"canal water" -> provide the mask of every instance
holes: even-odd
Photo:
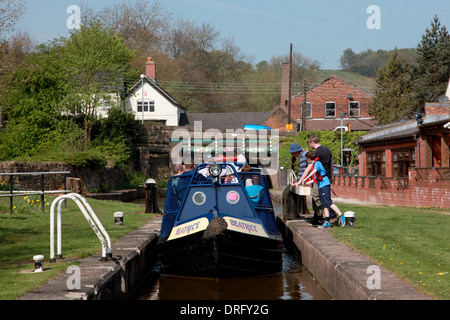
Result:
[[[283,255],[283,267],[281,272],[276,274],[243,278],[219,279],[202,278],[160,274],[158,265],[137,290],[131,299],[136,300],[328,300],[333,299],[321,286],[307,269],[302,266],[295,254],[285,249]],[[279,203],[273,202],[274,208],[276,212],[282,209]],[[160,209],[164,207],[164,202],[162,198],[159,202]]]

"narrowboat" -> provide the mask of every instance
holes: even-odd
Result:
[[[184,174],[171,177],[168,184],[158,249],[161,273],[218,278],[245,276],[280,272],[282,267],[282,235],[278,232],[267,180],[260,168],[254,168],[249,172],[240,172],[239,167],[243,165],[225,162],[219,163],[202,163]]]

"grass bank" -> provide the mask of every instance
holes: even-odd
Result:
[[[378,264],[393,272],[417,288],[423,293],[438,299],[450,300],[450,216],[439,210],[399,207],[386,207],[362,206],[343,204],[337,204],[341,211],[354,211],[356,215],[356,222],[354,228],[332,228],[331,232],[335,238],[345,243],[354,249],[372,258]]]
[[[9,214],[9,200],[3,198],[0,203],[0,300],[9,300],[14,299],[43,284],[51,278],[56,276],[65,270],[69,264],[74,264],[73,259],[83,258],[101,251],[101,244],[76,204],[70,199],[67,203],[67,209],[63,209],[62,218],[62,253],[64,258],[73,260],[66,263],[62,262],[48,263],[50,253],[49,216],[50,204],[54,198],[46,196],[45,213],[42,213],[38,197],[14,197],[15,208],[13,214]],[[133,230],[145,224],[153,215],[144,213],[144,205],[114,201],[104,201],[92,199],[86,199],[89,203],[108,233],[113,242]],[[34,268],[33,255],[41,254],[45,255],[44,266],[48,271],[41,273],[30,273]],[[113,215],[116,211],[124,211],[124,226],[115,225]]]

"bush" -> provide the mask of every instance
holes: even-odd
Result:
[[[280,149],[279,153],[280,165],[281,166],[287,169],[291,169],[291,154],[288,152],[290,144],[296,142],[300,144],[300,146],[311,151],[311,149],[307,141],[310,135],[314,134],[319,137],[320,144],[329,148],[332,153],[334,162],[335,164],[339,164],[341,156],[340,154],[341,144],[341,138],[340,131],[304,131],[306,132],[301,132],[296,136],[287,136],[280,139]],[[343,132],[343,148],[351,148],[357,150],[352,153],[352,158],[349,166],[356,165],[358,160],[358,151],[356,147],[353,143],[366,132],[361,131]]]
[[[64,161],[71,165],[75,167],[91,168],[96,169],[106,166],[108,162],[107,161],[105,156],[94,149],[89,150],[91,151],[86,151],[76,152],[65,157]]]

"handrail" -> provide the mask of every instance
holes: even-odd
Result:
[[[0,191],[0,197],[10,197],[10,214],[14,213],[13,212],[13,197],[17,196],[30,195],[41,195],[41,207],[43,213],[45,211],[44,202],[44,197],[46,194],[63,193],[69,193],[70,191],[66,190],[66,182],[64,178],[64,190],[53,190],[45,191],[44,182],[44,176],[52,174],[70,174],[70,171],[55,171],[51,172],[20,172],[0,173],[0,177],[5,176],[9,176],[9,191]],[[40,182],[41,190],[25,191],[13,191],[13,176],[41,176]]]
[[[54,213],[56,205],[58,205],[57,212],[57,257],[62,259],[62,220],[61,222],[62,203],[67,199],[72,199],[78,206],[101,242],[102,246],[102,261],[106,261],[108,257],[112,257],[111,244],[110,238],[108,234],[87,201],[80,195],[76,193],[69,193],[69,194],[58,196],[52,203],[50,213],[50,261],[52,262],[56,261],[55,256],[55,249],[54,240],[55,234],[54,230],[55,226],[54,219]]]
[[[291,168],[288,172],[288,185],[290,185],[296,181],[297,179],[296,175],[292,169]]]

